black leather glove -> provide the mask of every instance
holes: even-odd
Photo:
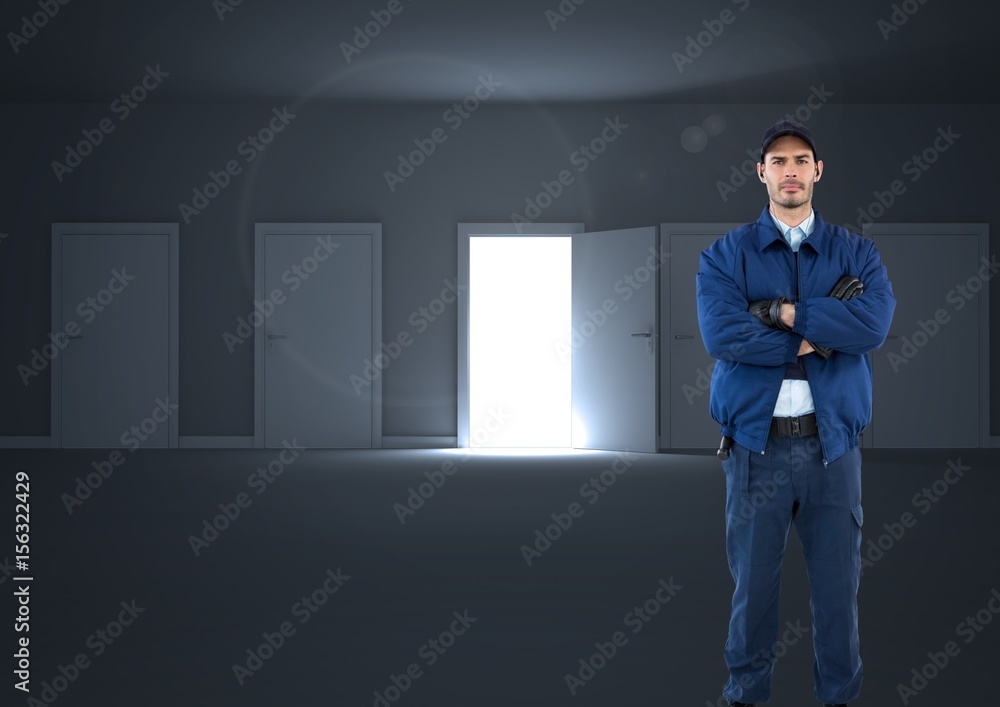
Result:
[[[750,304],[749,310],[752,314],[769,327],[784,331],[790,331],[791,327],[786,326],[781,320],[780,315],[781,305],[785,303],[793,304],[787,297],[783,297],[770,300],[760,300]],[[812,344],[815,352],[823,358],[828,359],[832,353],[832,349]]]
[[[848,300],[863,293],[863,284],[857,276],[847,275],[843,275],[834,287],[829,296],[842,300]]]
[[[791,302],[787,297],[783,296],[779,298],[768,300],[759,300],[750,304],[748,310],[752,314],[762,322],[769,327],[784,331],[790,331],[791,327],[786,326],[781,319],[781,308],[782,304],[791,304]]]
[[[814,352],[824,359],[828,359],[832,354],[832,349],[810,342],[810,343],[814,350]]]

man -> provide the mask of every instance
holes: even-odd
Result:
[[[812,206],[813,188],[824,172],[808,128],[782,120],[764,132],[758,173],[770,199],[758,220],[731,231],[702,252],[696,280],[699,324],[706,350],[717,360],[711,379],[710,411],[731,449],[723,464],[727,483],[726,516],[727,555],[735,586],[725,658],[730,675],[722,695],[734,706],[752,705],[769,700],[778,635],[780,572],[790,524],[794,521],[807,563],[813,624],[815,697],[828,706],[842,706],[859,696],[863,670],[859,652],[857,605],[861,560],[861,472],[860,435],[871,420],[872,382],[868,352],[884,344],[896,305],[891,285],[873,242],[823,220]]]

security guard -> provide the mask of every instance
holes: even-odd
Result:
[[[769,700],[778,635],[780,573],[790,525],[794,521],[807,562],[813,624],[815,697],[829,706],[845,705],[859,695],[863,672],[859,652],[857,597],[860,576],[862,523],[860,435],[871,420],[872,374],[868,352],[884,344],[896,305],[891,285],[873,242],[827,222],[812,207],[813,187],[824,171],[808,128],[785,119],[764,131],[758,175],[770,199],[758,220],[731,231],[702,252],[696,281],[699,325],[706,349],[717,360],[711,378],[710,415],[721,427],[723,465],[726,477],[726,538],[728,561],[735,585],[725,658],[730,674],[722,695],[733,705],[744,706]]]

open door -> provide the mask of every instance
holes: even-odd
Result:
[[[574,448],[655,453],[658,449],[658,272],[668,255],[659,251],[658,226],[572,234],[572,444]]]

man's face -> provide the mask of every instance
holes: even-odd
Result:
[[[794,208],[812,201],[814,183],[818,181],[822,173],[823,161],[815,162],[812,150],[803,139],[791,135],[785,135],[772,142],[764,156],[765,163],[758,165],[758,172],[762,182],[766,183],[769,196],[772,201],[786,208]]]

